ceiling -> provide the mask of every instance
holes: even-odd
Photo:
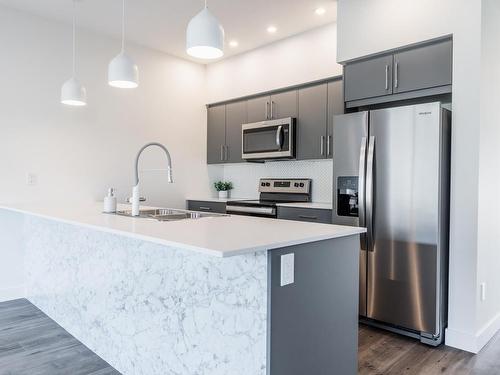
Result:
[[[224,58],[253,49],[266,44],[336,21],[336,0],[208,0],[209,8],[219,20],[225,29],[226,43]],[[185,51],[185,32],[189,20],[203,8],[203,0],[126,0],[126,36],[127,40],[180,57],[201,62],[188,56]],[[118,37],[121,31],[121,0],[78,0],[78,23],[80,27]],[[71,24],[72,14],[72,0],[0,0],[0,4],[10,7]],[[266,29],[271,25],[277,26],[277,33],[269,34]],[[316,15],[315,10],[321,6],[327,11],[322,15]],[[235,48],[229,46],[230,40],[238,40],[239,46]]]

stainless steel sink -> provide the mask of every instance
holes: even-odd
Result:
[[[115,212],[116,215],[133,217],[142,218],[146,218],[155,219],[159,221],[174,221],[190,219],[197,219],[209,217],[217,217],[230,216],[225,214],[209,213],[176,209],[141,209],[139,212],[139,216],[132,216],[132,210],[122,210]]]

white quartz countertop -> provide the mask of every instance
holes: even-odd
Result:
[[[102,213],[102,203],[93,203],[82,207],[71,205],[56,205],[18,204],[0,205],[0,209],[12,211],[67,223],[174,247],[191,250],[219,257],[225,257],[262,251],[311,242],[359,234],[365,232],[364,228],[253,217],[236,215],[164,222],[146,218],[135,218]],[[120,205],[119,209],[128,209],[130,205]]]

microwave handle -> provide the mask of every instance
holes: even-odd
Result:
[[[279,125],[276,132],[276,144],[281,152],[282,146],[283,141],[282,140],[283,126]]]

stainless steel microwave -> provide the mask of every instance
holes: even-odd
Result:
[[[249,160],[282,159],[291,159],[295,157],[295,134],[296,118],[286,118],[270,120],[242,125],[242,159]]]

